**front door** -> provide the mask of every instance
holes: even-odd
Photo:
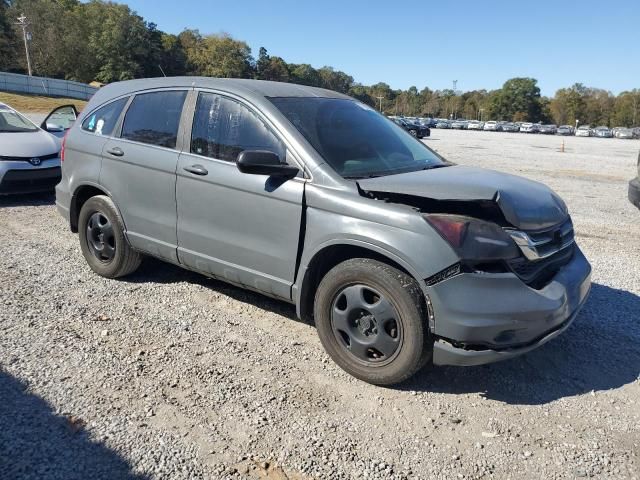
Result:
[[[294,278],[302,212],[304,178],[298,177],[284,181],[263,175],[243,174],[236,168],[236,158],[242,150],[268,150],[278,154],[283,161],[288,157],[284,144],[257,114],[239,101],[215,93],[200,92],[197,98],[191,134],[190,149],[181,154],[178,163],[176,192],[178,208],[178,255],[181,262],[199,271],[279,297],[289,299]]]

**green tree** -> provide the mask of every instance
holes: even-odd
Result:
[[[0,0],[0,71],[12,71],[20,68],[17,63],[16,51],[18,47],[18,38],[12,24],[13,23],[9,15],[9,0]]]
[[[32,68],[34,74],[54,77],[75,79],[74,73],[78,62],[73,44],[75,40],[75,29],[73,23],[74,11],[78,6],[78,2],[70,0],[62,2],[55,2],[44,0],[15,0],[11,5],[7,12],[11,19],[16,18],[22,14],[26,16],[30,24],[28,32],[32,35],[29,47]],[[15,40],[15,54],[20,65],[26,66],[26,60],[22,41]]]
[[[623,92],[615,99],[612,120],[613,126],[624,126],[628,127],[640,125],[640,89],[633,89],[633,90]]]
[[[550,112],[556,124],[560,125],[564,124],[575,125],[576,119],[585,124],[586,104],[585,99],[587,88],[579,82],[570,87],[558,90],[555,95],[550,104]]]
[[[256,65],[256,78],[266,80],[285,82],[289,82],[290,75],[289,68],[286,62],[281,57],[272,57],[268,55],[267,50],[262,46],[259,51],[259,56]]]
[[[535,122],[541,120],[542,112],[540,97],[540,90],[537,84],[537,80],[532,78],[513,78],[505,82],[502,88],[493,98],[490,107],[491,118],[498,120],[512,120],[515,114],[525,115],[527,120]]]
[[[321,87],[343,93],[347,93],[353,84],[353,77],[352,77],[341,71],[335,70],[331,67],[326,66],[318,69],[318,73],[321,83]]]
[[[321,86],[321,79],[317,70],[308,64],[289,64],[290,80],[294,83],[310,86]]]

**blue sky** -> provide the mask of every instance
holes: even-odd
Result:
[[[164,31],[178,33],[186,27],[199,29],[203,33],[227,32],[236,38],[247,42],[256,57],[260,46],[292,63],[309,63],[315,67],[330,65],[353,76],[356,81],[367,84],[383,81],[395,88],[424,87],[435,89],[451,88],[452,80],[458,80],[458,90],[497,89],[506,80],[515,76],[530,76],[538,79],[543,95],[553,95],[557,89],[580,82],[588,86],[611,90],[614,94],[640,86],[640,0],[605,1],[537,0],[530,1],[450,0],[402,2],[349,0],[335,1],[250,0],[230,1],[182,0],[131,0],[125,2],[147,20],[155,22]]]

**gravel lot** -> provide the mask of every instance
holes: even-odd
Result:
[[[559,152],[562,138],[535,135],[435,130],[426,142],[452,161],[515,173],[550,184],[567,202],[574,218],[578,240],[594,267],[592,296],[572,327],[564,335],[536,351],[515,360],[483,367],[426,369],[408,383],[396,388],[377,388],[353,379],[335,366],[322,349],[313,326],[296,321],[293,307],[148,258],[137,273],[121,282],[102,279],[91,272],[81,256],[78,241],[55,211],[52,196],[0,197],[0,479],[237,478],[443,478],[640,478],[640,213],[626,199],[627,182],[633,175],[640,142],[613,139],[565,138],[565,153]]]

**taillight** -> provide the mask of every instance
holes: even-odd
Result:
[[[69,130],[68,130],[63,137],[61,144],[60,157],[61,162],[64,162],[65,150],[65,145],[67,136],[69,132]]]

